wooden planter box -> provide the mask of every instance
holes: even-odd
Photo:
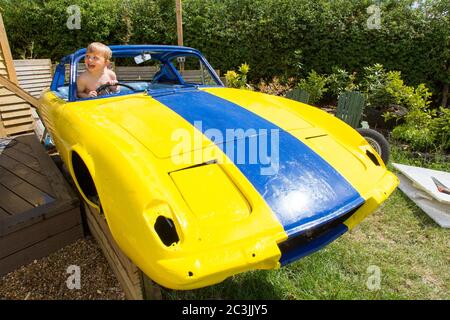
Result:
[[[34,134],[15,137],[2,151],[0,148],[0,276],[12,271],[21,266],[43,257],[83,237],[83,232],[79,201],[77,196],[70,188],[60,172],[37,139]]]

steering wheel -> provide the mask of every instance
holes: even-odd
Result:
[[[100,95],[101,95],[103,91],[107,94],[110,94],[115,92],[109,90],[109,87],[119,86],[118,85],[126,87],[133,91],[136,89],[126,83],[118,82],[117,83],[113,85],[109,84],[104,84],[99,86],[96,90],[97,94]]]

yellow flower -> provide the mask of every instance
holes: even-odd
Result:
[[[238,76],[236,72],[232,70],[229,70],[225,75],[225,76],[228,80],[229,78],[233,79],[237,77]]]
[[[239,67],[239,71],[244,74],[247,74],[249,72],[250,68],[248,64],[247,63],[244,63]]]

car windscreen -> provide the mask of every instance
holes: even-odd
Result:
[[[149,54],[144,53],[133,57],[117,57],[112,59],[111,69],[115,72],[119,82],[132,82],[136,81],[140,82],[145,81],[152,85],[160,84],[165,85],[219,85],[208,68],[199,57],[192,55],[173,56],[165,59],[156,58]]]

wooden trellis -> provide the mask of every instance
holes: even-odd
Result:
[[[30,102],[20,96],[15,92],[11,90],[12,86],[7,87],[3,84],[5,81],[0,84],[0,137],[12,136],[23,133],[33,132],[35,125],[32,115]],[[8,80],[10,84],[18,85],[18,81],[8,41],[1,14],[0,15],[0,75],[3,79]]]

